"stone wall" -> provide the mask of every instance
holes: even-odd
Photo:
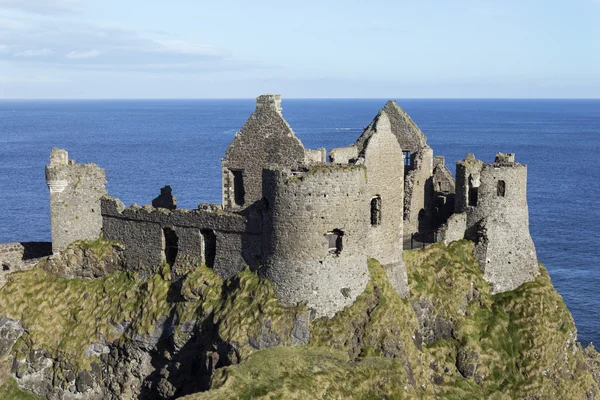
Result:
[[[248,265],[258,267],[262,253],[261,228],[247,223],[245,216],[223,211],[218,205],[206,206],[196,210],[154,208],[150,206],[141,207],[136,205],[127,208],[117,199],[103,197],[102,202],[103,230],[104,238],[117,241],[125,246],[123,256],[128,267],[134,269],[155,268],[169,261],[169,248],[178,247],[173,265],[176,267],[179,260],[194,261],[206,264],[224,279],[229,279]],[[168,232],[173,232],[177,242],[173,245],[169,244]]]
[[[106,181],[104,169],[100,168],[95,164],[76,164],[74,160],[69,160],[67,151],[54,148],[50,154],[50,164],[46,166],[46,179],[50,192],[50,203],[52,242],[52,249],[55,254],[64,249],[71,243],[77,240],[98,238],[102,227],[102,218],[100,212],[100,198],[107,193],[105,187]]]
[[[426,146],[426,137],[406,112],[393,100],[389,100],[380,112],[385,112],[389,119],[392,131],[396,136],[403,151],[408,151],[412,154],[416,153]],[[378,117],[377,116],[366,129],[367,130],[375,129]]]
[[[433,151],[428,145],[415,154],[412,167],[405,177],[404,198],[404,231],[405,235],[425,231],[431,228],[434,195],[433,180]]]
[[[335,148],[330,150],[329,155],[330,159],[332,163],[346,164],[357,159],[358,157],[358,148],[355,144],[347,147],[341,148]]]
[[[294,168],[306,161],[305,148],[281,114],[281,95],[262,95],[257,98],[256,109],[236,136],[226,151],[226,157],[222,160],[223,194],[223,207],[227,210],[237,210],[245,208],[262,199],[262,169],[272,165],[277,165],[285,167]],[[236,201],[235,190],[235,173],[241,174],[243,182],[244,202]],[[314,158],[314,153],[310,158]]]
[[[370,202],[371,223],[364,227],[368,232],[369,242],[365,244],[367,255],[374,258],[387,267],[388,274],[393,285],[400,295],[404,297],[408,296],[407,276],[406,269],[402,259],[403,241],[403,225],[404,183],[402,150],[395,135],[391,131],[390,121],[386,113],[381,112],[375,129],[369,131],[369,135],[363,142],[364,146],[361,150],[360,154],[364,159],[367,175],[366,193]]]
[[[437,231],[436,237],[438,242],[442,242],[446,245],[450,244],[451,242],[463,239],[465,235],[467,220],[467,215],[463,212],[464,213],[453,214],[449,217],[446,223],[440,227]]]
[[[290,305],[305,301],[319,315],[331,316],[336,312],[353,303],[357,296],[363,292],[369,279],[366,250],[370,223],[370,197],[366,191],[366,168],[362,166],[351,166],[327,165],[296,174],[276,168],[265,171],[263,177],[263,194],[265,198],[266,210],[264,219],[265,267],[261,269],[261,274],[273,282],[279,299],[285,304]],[[327,233],[341,234],[340,251],[330,250],[332,236]]]
[[[10,273],[27,269],[33,266],[42,258],[52,254],[52,244],[49,242],[17,242],[11,243],[0,244],[0,287],[5,283],[6,277]]]
[[[515,289],[523,283],[534,280],[538,273],[538,265],[535,247],[529,232],[529,219],[526,193],[527,187],[527,166],[514,162],[514,155],[499,155],[493,164],[484,164],[470,155],[464,160],[457,163],[457,203],[467,215],[467,223],[466,238],[476,242],[475,253],[486,280],[492,284],[493,292],[498,293]]]

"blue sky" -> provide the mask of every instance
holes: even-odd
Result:
[[[441,0],[302,1],[240,0],[203,1],[181,0],[162,1],[148,0],[0,0],[0,98],[247,98],[271,91],[290,97],[462,98],[467,97],[600,98],[600,0],[541,1]]]

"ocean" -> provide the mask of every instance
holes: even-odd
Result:
[[[234,136],[254,109],[254,100],[9,101],[0,99],[0,242],[50,240],[48,192],[43,171],[52,147],[68,149],[71,158],[81,163],[94,162],[106,169],[108,193],[127,204],[148,204],[164,185],[171,185],[179,207],[192,208],[203,202],[220,203],[220,159]],[[407,111],[425,134],[435,154],[445,156],[447,165],[454,172],[455,162],[470,153],[490,163],[497,152],[514,152],[518,162],[529,164],[528,193],[531,233],[537,248],[538,258],[549,270],[553,283],[565,300],[575,319],[581,342],[600,342],[600,206],[600,182],[595,168],[600,160],[600,100],[444,100],[398,99],[398,103]],[[352,143],[385,103],[384,99],[283,99],[283,114],[305,146],[309,148],[346,146]]]

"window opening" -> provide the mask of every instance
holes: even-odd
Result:
[[[371,199],[371,225],[376,226],[381,224],[381,208],[382,204],[381,197],[377,196]]]
[[[497,183],[497,195],[500,197],[505,197],[506,189],[506,184],[504,180],[499,180]]]
[[[233,177],[234,201],[236,205],[240,206],[244,205],[245,201],[245,193],[243,177],[243,170],[231,170]]]
[[[325,234],[325,237],[327,241],[329,253],[334,254],[340,254],[342,250],[343,246],[342,241],[343,233],[340,229],[336,229],[332,231]]]
[[[404,165],[407,166],[411,166],[411,155],[410,151],[403,151],[403,155]]]
[[[469,184],[468,201],[468,205],[471,206],[477,206],[478,198],[478,187],[474,187],[473,184],[473,180],[472,176],[469,176]]]
[[[163,228],[164,252],[164,258],[169,266],[173,266],[177,257],[178,251],[178,237],[174,230],[170,228]]]
[[[203,247],[202,251],[203,251],[204,262],[205,266],[209,268],[213,268],[216,256],[216,236],[213,230],[205,229],[201,231],[203,243]]]

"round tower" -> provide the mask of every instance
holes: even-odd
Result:
[[[263,172],[263,192],[266,211],[264,217],[264,267],[260,272],[275,285],[278,297],[284,304],[290,305],[305,302],[320,316],[324,315],[331,316],[352,303],[364,290],[369,279],[366,250],[368,230],[364,228],[370,225],[370,200],[366,192],[366,170],[364,166],[334,165],[325,165],[301,172],[296,172],[268,169]]]

